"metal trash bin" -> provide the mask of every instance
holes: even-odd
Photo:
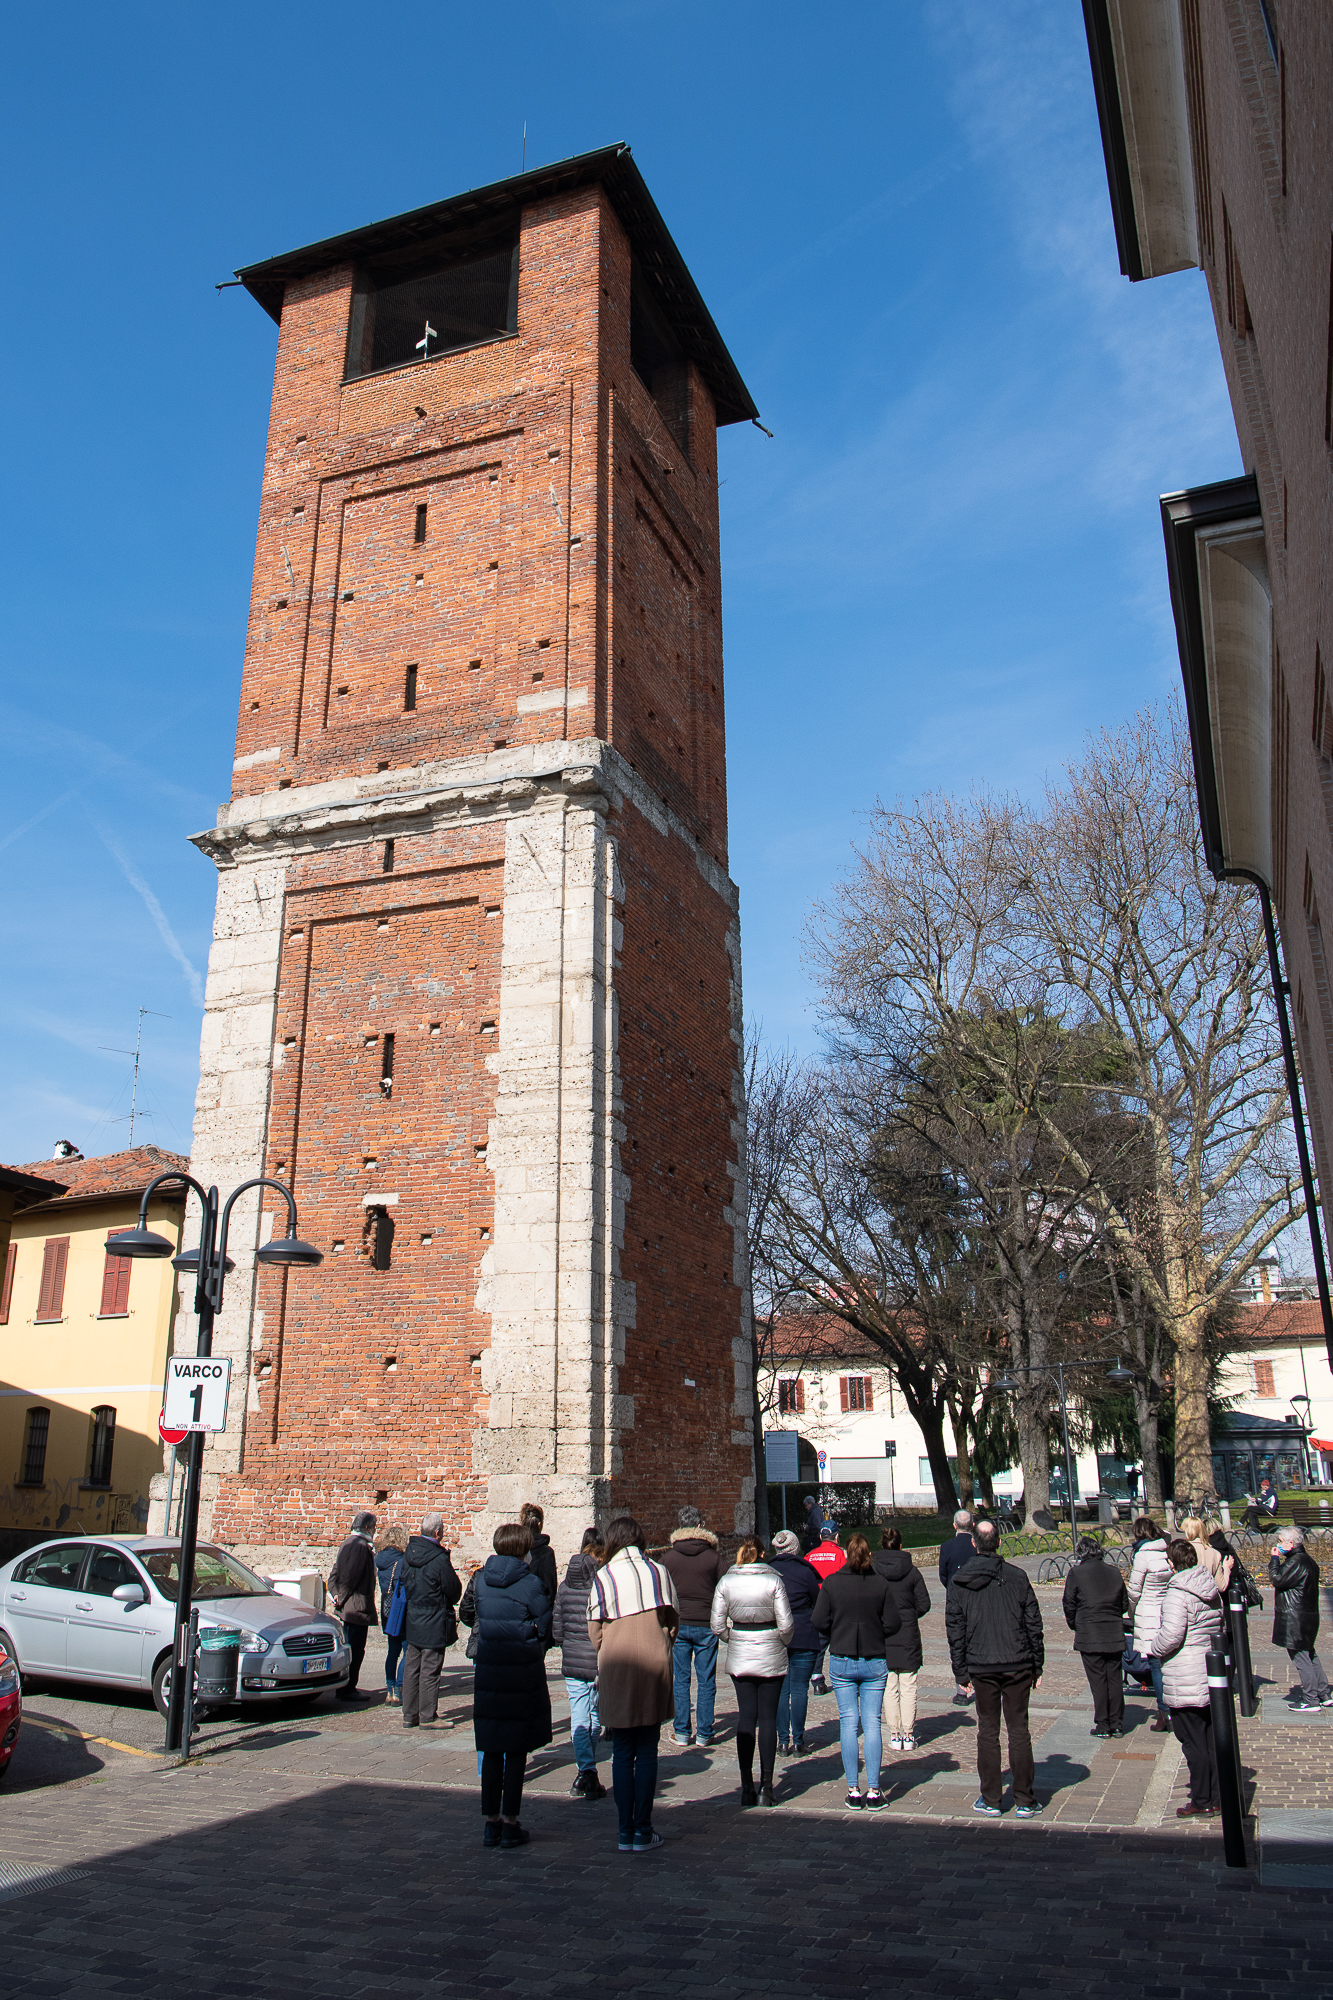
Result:
[[[197,1700],[202,1703],[219,1704],[235,1700],[237,1693],[240,1646],[242,1634],[239,1628],[219,1626],[207,1629],[200,1634],[197,1670]]]

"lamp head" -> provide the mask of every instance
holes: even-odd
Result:
[[[992,1387],[1001,1392],[1010,1392],[1015,1390],[1020,1386],[1016,1377],[1007,1371],[992,1380]]]
[[[1105,1379],[1118,1388],[1127,1388],[1134,1382],[1135,1378],[1132,1370],[1126,1367],[1121,1359],[1117,1358],[1115,1365],[1107,1370]]]
[[[138,1227],[108,1238],[105,1247],[107,1254],[127,1258],[160,1258],[172,1256],[175,1246],[168,1238],[145,1228]]]
[[[256,1250],[256,1261],[267,1265],[286,1266],[316,1266],[323,1262],[323,1253],[314,1246],[290,1234],[275,1239]]]
[[[180,1272],[196,1275],[198,1271],[199,1251],[197,1246],[191,1250],[185,1251],[172,1258],[173,1267]],[[225,1274],[229,1275],[236,1269],[233,1260],[228,1257],[225,1261]]]

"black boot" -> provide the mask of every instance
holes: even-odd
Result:
[[[743,1779],[741,1788],[742,1794],[742,1808],[756,1806],[758,1802],[758,1794],[752,1781]]]

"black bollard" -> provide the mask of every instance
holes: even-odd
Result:
[[[1228,1621],[1230,1628],[1230,1651],[1234,1669],[1234,1681],[1241,1717],[1251,1718],[1258,1712],[1258,1703],[1254,1688],[1252,1661],[1248,1632],[1248,1607],[1243,1594],[1234,1583],[1228,1589],[1227,1603]]]
[[[1238,1738],[1231,1688],[1226,1669],[1225,1655],[1219,1651],[1209,1651],[1206,1662],[1212,1723],[1213,1747],[1220,1798],[1224,1840],[1224,1856],[1227,1867],[1243,1868],[1248,1866],[1245,1846],[1243,1801],[1239,1771]]]

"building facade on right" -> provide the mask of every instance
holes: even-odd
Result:
[[[1121,269],[1132,282],[1198,266],[1208,284],[1246,476],[1164,496],[1161,507],[1207,859],[1214,873],[1254,880],[1281,936],[1314,1161],[1325,1189],[1333,1166],[1333,996],[1322,916],[1333,922],[1333,588],[1327,559],[1333,500],[1333,8],[1304,0],[1083,0]],[[1332,1326],[1321,1269],[1326,1336]]]

